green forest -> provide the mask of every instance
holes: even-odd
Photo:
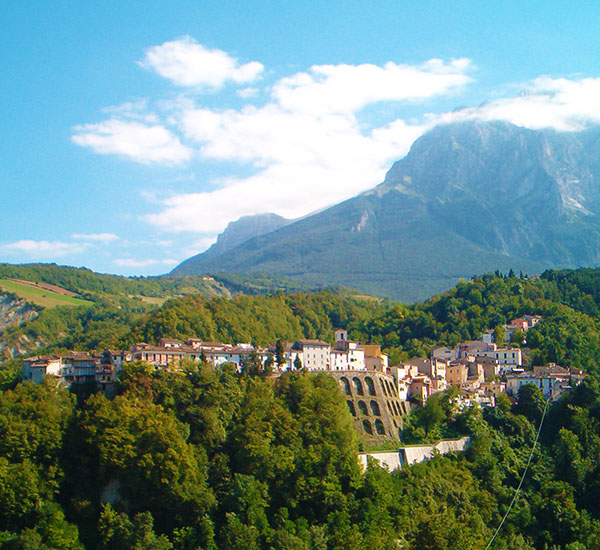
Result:
[[[391,473],[372,463],[364,474],[358,468],[357,455],[360,445],[345,403],[332,377],[292,372],[276,380],[240,375],[226,366],[216,371],[205,365],[187,365],[182,373],[155,372],[147,364],[135,363],[124,370],[119,394],[112,401],[97,393],[75,394],[51,384],[19,383],[0,392],[0,549],[297,549],[356,549],[473,550],[485,547],[509,505],[526,464],[546,404],[535,386],[525,386],[516,406],[503,399],[495,409],[457,411],[446,394],[437,394],[411,416],[406,431],[414,439],[459,433],[472,435],[474,445],[464,454],[447,455]],[[594,376],[588,378],[570,394],[550,406],[521,494],[492,548],[509,550],[548,549],[578,550],[600,548],[600,508],[597,498],[600,480],[600,387]]]
[[[542,314],[543,321],[516,340],[533,363],[553,362],[586,370],[588,378],[559,401],[547,405],[537,387],[524,386],[515,404],[502,397],[495,408],[458,410],[451,391],[434,395],[406,418],[402,439],[408,444],[470,434],[473,443],[466,453],[446,455],[391,473],[372,463],[365,473],[358,468],[357,453],[365,447],[355,431],[347,406],[333,379],[325,374],[288,373],[277,379],[238,373],[228,365],[216,370],[204,364],[184,364],[181,372],[157,372],[144,363],[131,363],[122,373],[118,395],[110,400],[86,386],[70,392],[49,380],[39,385],[18,381],[19,358],[0,364],[0,549],[275,549],[407,549],[412,550],[485,549],[509,507],[527,464],[543,417],[540,437],[515,505],[490,549],[517,550],[600,550],[600,386],[599,377],[600,270],[585,269],[573,271],[549,271],[534,279],[516,273],[480,275],[422,303],[406,305],[331,291],[207,297],[199,294],[171,297],[162,306],[138,305],[133,300],[95,301],[94,307],[45,308],[37,319],[4,330],[0,342],[25,336],[47,342],[42,351],[117,348],[165,337],[264,343],[303,337],[331,340],[335,328],[347,328],[352,339],[380,343],[393,361],[428,354],[433,347],[468,340],[524,314]]]

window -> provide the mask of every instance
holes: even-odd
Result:
[[[363,427],[364,431],[370,435],[374,435],[373,434],[372,426],[369,420],[363,420]]]

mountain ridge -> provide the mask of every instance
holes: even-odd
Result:
[[[502,122],[469,121],[438,126],[417,139],[406,156],[393,164],[382,183],[372,189],[328,209],[241,243],[223,255],[210,257],[201,254],[185,261],[172,271],[173,275],[206,272],[232,271],[236,272],[271,271],[312,283],[340,284],[367,292],[405,300],[419,299],[449,287],[458,279],[487,271],[514,269],[534,273],[550,268],[600,264],[600,190],[597,183],[600,176],[600,132],[596,129],[575,133],[530,130]]]

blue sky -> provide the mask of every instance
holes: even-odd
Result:
[[[437,123],[468,118],[502,119],[533,128],[552,127],[570,132],[600,121],[600,42],[597,31],[600,4],[559,2],[309,1],[304,2],[152,1],[45,2],[5,0],[2,4],[0,111],[3,138],[0,142],[0,261],[15,263],[45,261],[89,267],[97,271],[133,275],[166,273],[182,260],[206,248],[227,223],[244,215],[271,211],[293,219],[345,199],[378,184],[393,161],[405,155],[414,139]]]

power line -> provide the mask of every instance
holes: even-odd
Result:
[[[507,518],[519,494],[520,490],[525,478],[533,456],[539,438],[550,399],[548,398],[545,403],[544,410],[537,433],[527,464],[513,498],[501,522],[487,546],[484,548],[487,550],[490,548],[501,529]]]

